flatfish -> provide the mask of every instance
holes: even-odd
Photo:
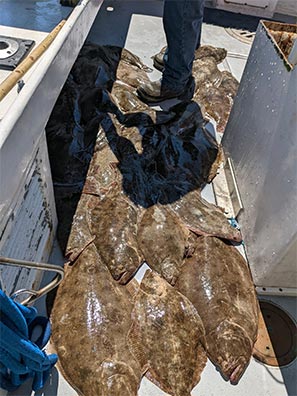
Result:
[[[118,281],[122,284],[126,284],[132,277],[144,260],[138,247],[137,236],[137,212],[132,203],[121,194],[114,195],[111,193],[104,198],[97,206],[92,209],[91,214],[91,224],[90,228],[91,232],[95,237],[94,242],[101,257],[103,262],[109,269],[114,279]]]
[[[131,351],[138,359],[141,366],[149,370],[148,377],[167,393],[174,396],[189,396],[192,389],[200,380],[200,376],[206,363],[206,355],[203,347],[204,341],[204,330],[202,322],[196,310],[186,297],[179,293],[164,280],[152,271],[147,271],[141,283],[139,291],[135,299],[135,303],[132,313],[132,326],[128,338]]]
[[[204,58],[208,58],[213,57],[216,62],[217,63],[221,63],[223,59],[227,56],[227,51],[223,48],[214,47],[209,45],[204,45],[199,47],[199,48],[195,50],[194,61],[194,66],[193,64],[194,68],[195,66],[196,61]],[[167,47],[163,47],[158,54],[156,54],[153,58],[157,57],[157,58],[161,59],[164,57]],[[158,64],[158,69],[161,70],[161,65],[159,62],[155,62]]]
[[[221,133],[224,132],[233,104],[234,98],[237,92],[239,84],[237,80],[233,77],[231,73],[226,71],[222,72],[219,72],[215,83],[211,84],[200,84],[199,87],[195,93],[193,100],[197,102],[201,107],[202,112],[206,118],[215,120],[217,125],[217,131]]]
[[[138,227],[137,238],[139,246],[143,253],[145,259],[149,266],[163,276],[170,284],[174,285],[179,273],[181,267],[183,263],[187,241],[188,232],[186,228],[180,223],[179,219],[175,214],[168,211],[160,205],[154,205],[145,210]]]
[[[199,59],[208,58],[214,58],[217,64],[221,63],[226,57],[227,53],[226,49],[218,47],[214,47],[210,45],[201,45],[195,52],[195,58],[194,62]]]
[[[52,325],[52,340],[59,357],[59,362],[66,379],[77,391],[81,396],[136,396],[142,376],[142,371],[139,364],[129,350],[127,343],[127,336],[131,323],[131,316],[132,306],[130,294],[126,288],[117,284],[112,278],[108,270],[102,262],[95,246],[92,242],[81,253],[73,265],[66,268],[66,275],[58,290],[51,315]]]
[[[140,100],[136,94],[136,90],[132,86],[128,85],[121,80],[117,80],[113,85],[111,92],[111,96],[114,102],[117,106],[121,116],[118,117],[125,126],[137,126],[141,127],[149,125],[155,125],[167,122],[173,118],[175,114],[171,112],[167,111],[159,111],[152,108]]]
[[[202,319],[206,333],[207,354],[213,363],[218,367],[225,378],[229,379],[233,383],[237,383],[249,363],[251,357],[253,346],[257,336],[258,318],[258,305],[255,290],[247,264],[235,247],[227,245],[218,238],[204,236],[196,238],[193,255],[186,259],[175,287],[192,302]]]
[[[75,262],[78,257],[84,249],[94,241],[95,237],[91,234],[90,229],[90,211],[89,207],[96,198],[86,194],[82,194],[79,201],[75,214],[74,214],[70,233],[66,249],[66,257],[71,263]]]
[[[122,82],[128,86],[132,87],[136,89],[139,85],[141,83],[145,83],[149,82],[149,79],[147,74],[145,70],[138,63],[137,65],[133,62],[131,65],[130,61],[120,60],[120,61],[117,67],[116,78],[118,80]]]
[[[199,91],[201,88],[206,89],[212,86],[217,86],[221,83],[222,79],[222,75],[217,65],[222,62],[227,55],[227,51],[223,48],[219,48],[207,45],[201,46],[195,51],[195,59],[193,63],[193,67],[192,72],[195,80],[196,86],[196,91]]]
[[[193,65],[192,73],[195,80],[196,88],[195,93],[203,87],[204,89],[208,88],[212,86],[219,86],[222,78],[220,70],[218,68],[215,58],[210,57],[208,58],[204,58],[196,60]]]
[[[166,206],[175,213],[179,218],[190,230],[199,235],[212,236],[216,236],[221,238],[240,242],[242,239],[240,231],[232,226],[231,225],[224,214],[222,209],[213,204],[210,203],[202,198],[198,190],[193,190],[176,201]]]
[[[93,155],[88,171],[86,179],[84,184],[83,191],[86,194],[90,194],[95,195],[103,199],[110,191],[121,190],[122,176],[118,168],[118,161],[115,155],[108,145],[104,132],[101,127],[99,129],[98,136]],[[100,134],[102,138],[99,138]]]

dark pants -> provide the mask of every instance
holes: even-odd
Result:
[[[203,18],[204,0],[164,0],[163,24],[167,42],[167,52],[164,61],[165,67],[162,80],[167,85],[171,87],[175,90],[183,89],[189,80],[192,74],[192,67],[194,59],[195,49],[199,47],[200,43],[201,30]]]

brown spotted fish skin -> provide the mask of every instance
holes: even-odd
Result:
[[[82,194],[81,198],[78,204],[75,214],[73,218],[72,226],[72,230],[80,230],[77,232],[71,232],[68,241],[66,252],[66,257],[70,262],[74,262],[80,254],[90,243],[94,241],[94,236],[90,233],[90,229],[89,227],[90,221],[88,208],[94,198],[89,195]]]
[[[175,287],[190,300],[196,308],[203,322],[206,333],[207,353],[212,362],[219,368],[223,376],[229,379],[233,383],[237,383],[250,361],[253,346],[257,336],[258,320],[258,305],[255,290],[247,264],[235,247],[227,245],[218,238],[200,236],[194,242],[192,256],[186,259],[179,278]]]
[[[137,238],[139,246],[143,253],[145,259],[149,266],[163,276],[170,284],[174,285],[179,274],[180,268],[182,267],[185,250],[187,243],[188,231],[181,223],[176,215],[172,212],[168,211],[161,205],[155,205],[145,210],[138,227]]]
[[[179,217],[180,221],[184,223],[190,230],[199,235],[212,236],[216,236],[225,239],[240,242],[242,238],[240,231],[232,226],[230,224],[223,212],[222,209],[210,203],[202,198],[198,190],[194,190],[185,195],[175,202],[166,206]]]
[[[113,197],[108,196],[103,200],[92,210],[91,215],[92,220],[90,229],[95,238],[94,242],[104,263],[109,269],[114,279],[118,281],[122,284],[126,284],[132,277],[144,260],[139,252],[137,238],[137,212],[129,200],[125,198],[123,194],[118,194]]]
[[[218,132],[223,133],[225,129],[233,104],[234,98],[237,92],[239,84],[237,80],[232,75],[232,74],[226,71],[222,72],[219,71],[213,75],[214,82],[212,84],[208,83],[202,83],[196,92],[193,100],[200,104],[203,115],[208,119],[214,119],[216,122],[216,128]],[[205,64],[204,66],[210,69]]]
[[[201,59],[205,58],[210,57],[214,58],[217,64],[221,63],[226,57],[227,55],[227,51],[223,48],[215,47],[208,45],[203,45],[198,48],[195,52],[195,60]]]
[[[129,350],[127,344],[127,336],[131,323],[131,316],[132,306],[131,297],[126,287],[118,285],[112,278],[108,270],[102,262],[95,246],[92,242],[87,248],[83,250],[74,264],[67,267],[66,275],[58,290],[52,313],[52,339],[58,355],[63,374],[69,383],[83,396],[137,396],[137,391],[141,380],[142,372],[138,363]]]
[[[213,119],[216,123],[216,128],[218,132],[223,133],[225,129],[233,103],[234,98],[237,92],[239,85],[238,81],[228,71],[220,71],[217,65],[222,62],[227,55],[227,51],[222,48],[217,48],[210,46],[201,46],[196,52],[192,73],[195,80],[196,88],[193,100],[200,105],[203,116],[207,119]]]
[[[152,271],[147,271],[141,283],[139,291],[135,299],[135,303],[132,313],[133,323],[128,337],[131,351],[138,359],[142,367],[146,367],[149,371],[148,377],[163,390],[173,396],[190,396],[191,389],[199,382],[201,373],[206,363],[206,355],[202,345],[205,341],[203,324],[196,310],[187,298],[180,294],[163,279]]]

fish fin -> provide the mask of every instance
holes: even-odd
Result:
[[[130,271],[126,271],[121,275],[119,280],[117,279],[119,282],[119,284],[123,285],[127,285],[132,278],[134,274],[135,273]]]
[[[63,267],[65,276],[69,273],[70,270],[71,272],[71,267],[72,265],[71,260],[70,262],[69,260],[65,262]]]
[[[92,234],[85,242],[81,247],[82,248],[78,249],[74,248],[69,250],[66,254],[66,258],[68,259],[69,265],[73,266],[76,264],[77,260],[84,250],[88,248],[88,246],[94,242],[95,238],[94,234],[93,236]]]
[[[158,376],[150,367],[149,370],[146,372],[145,377],[151,382],[162,390],[163,392],[168,393],[170,394],[172,390],[165,387],[158,379]]]
[[[61,362],[61,359],[57,359],[59,360],[56,363],[56,367],[58,370],[58,371],[72,388],[76,392],[78,396],[84,396],[84,395],[80,390],[73,382],[70,377],[70,376],[67,375]],[[52,346],[51,350],[55,350],[55,347],[53,343]]]
[[[134,279],[131,279],[126,285],[127,290],[130,295],[130,296],[135,297],[137,293],[139,290],[139,286],[138,282]]]
[[[128,333],[127,338],[129,349],[132,354],[139,363],[143,372],[145,372],[148,368],[148,361],[146,357],[146,354],[143,348],[140,337],[138,336],[142,333],[141,332],[138,325],[134,322],[132,322],[132,324],[130,328]]]
[[[198,345],[200,346],[197,349],[197,361],[193,377],[193,387],[194,387],[199,383],[201,376],[201,374],[205,367],[207,362],[207,357],[206,352],[203,346],[202,345]]]
[[[169,395],[182,396],[191,396],[191,394],[187,392],[185,393],[183,392],[182,394],[172,393],[174,392],[173,390],[168,388],[165,386],[163,386],[162,382],[160,382],[158,381],[158,377],[150,368],[145,375],[146,378],[155,385],[159,388],[164,392]]]

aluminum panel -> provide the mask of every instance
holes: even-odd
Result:
[[[269,33],[269,22],[260,21],[252,47],[222,142],[226,155],[231,157],[234,165],[236,178],[244,208],[238,217],[246,245],[247,255],[255,284],[260,287],[296,288],[297,226],[297,174],[296,170],[297,146],[297,67],[290,68]],[[283,24],[279,24],[280,30],[287,27]],[[273,29],[278,29],[277,23],[273,23]]]

